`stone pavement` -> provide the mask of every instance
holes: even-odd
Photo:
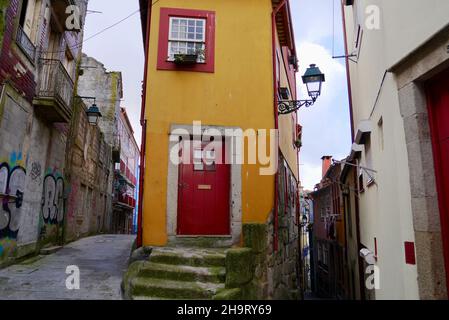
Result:
[[[120,287],[123,274],[126,270],[132,244],[136,236],[122,235],[102,235],[82,239],[68,245],[52,255],[32,258],[20,264],[9,267],[0,271],[0,300],[16,300],[20,299],[43,300],[76,299],[97,300],[112,300],[121,299],[121,292]],[[80,268],[80,290],[67,290],[66,285],[66,267],[74,264]]]

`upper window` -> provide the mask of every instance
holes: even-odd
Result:
[[[158,59],[157,70],[164,70],[191,71],[202,72],[214,72],[215,36],[215,13],[210,11],[168,8],[161,8],[161,12],[159,34]]]
[[[197,19],[174,17],[170,17],[170,27],[168,49],[170,61],[174,61],[177,54],[182,54],[197,55],[197,63],[203,63],[205,62],[206,28],[205,30],[206,20],[204,19]]]

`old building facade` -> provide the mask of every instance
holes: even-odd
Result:
[[[2,46],[0,56],[0,195],[2,203],[0,210],[0,265],[11,263],[26,256],[35,254],[45,247],[59,246],[85,236],[111,231],[114,169],[113,157],[114,145],[114,135],[108,127],[96,126],[89,123],[86,111],[96,100],[82,95],[76,85],[83,71],[82,52],[83,28],[88,2],[83,0],[75,1],[13,0],[1,5]],[[121,83],[118,78],[116,94],[121,97]],[[97,88],[103,79],[97,79],[90,86]],[[75,13],[74,17],[65,11]],[[105,119],[109,116],[105,109]],[[112,127],[118,126],[113,122]]]
[[[350,92],[354,144],[350,161],[357,166],[356,180],[350,173],[347,181],[354,183],[358,193],[358,204],[354,206],[358,237],[356,246],[352,246],[352,250],[368,250],[367,256],[374,256],[370,263],[378,269],[378,287],[368,298],[377,299],[447,299],[449,267],[449,239],[447,195],[447,136],[448,76],[449,58],[448,19],[449,2],[442,0],[418,1],[348,0],[342,2],[344,15],[348,59],[347,63]],[[365,278],[364,269],[356,277]],[[352,252],[353,261],[359,254]],[[351,268],[356,272],[358,267]]]
[[[322,157],[323,165],[323,177],[320,183],[316,186],[315,191],[310,194],[313,200],[314,209],[313,234],[313,252],[314,268],[312,271],[314,275],[314,291],[320,296],[325,298],[344,299],[348,298],[347,287],[346,258],[346,247],[345,218],[343,212],[343,196],[339,181],[341,170],[341,164],[337,163],[332,163],[332,158],[328,156]]]
[[[138,178],[138,171],[140,156],[140,151],[134,136],[134,132],[125,108],[121,108],[120,115],[118,121],[118,132],[120,143],[120,163],[117,163],[115,168],[114,187],[112,230],[113,233],[128,234],[134,233],[134,227],[136,211],[136,207],[138,198],[136,191]]]
[[[112,198],[108,198],[107,202],[110,207],[110,213],[106,222],[107,230],[112,233],[130,234],[134,233],[137,202],[138,197],[137,188],[140,152],[134,137],[134,132],[125,109],[120,107],[123,96],[123,85],[121,72],[107,71],[104,65],[94,58],[83,54],[80,68],[83,70],[78,82],[78,94],[86,99],[96,103],[102,115],[98,124],[104,137],[106,144],[112,151],[112,157],[113,167],[108,177],[112,190]]]
[[[67,1],[58,2],[33,0],[23,1],[13,0],[2,4],[2,43],[0,59],[0,85],[1,89],[0,112],[0,193],[3,205],[0,211],[0,262],[34,252],[37,247],[51,243],[56,244],[62,241],[65,215],[65,201],[67,197],[67,188],[65,181],[66,144],[73,113],[72,105],[76,75],[76,64],[80,56],[80,45],[83,35],[82,28],[88,1],[75,1],[81,15],[76,17],[80,23],[76,26],[66,23],[68,16],[65,12],[66,6],[74,3]]]
[[[280,298],[291,299],[298,297],[298,252],[299,248],[298,225],[299,204],[298,189],[298,130],[296,113],[281,116],[278,111],[278,100],[295,100],[297,61],[289,1],[251,0],[236,3],[223,0],[211,2],[170,0],[165,2],[141,1],[143,30],[147,60],[145,68],[142,154],[143,196],[140,203],[142,227],[138,241],[145,246],[166,247],[179,246],[184,247],[231,248],[226,255],[226,290],[220,294],[236,297]],[[148,291],[149,295],[160,297],[164,293]],[[152,288],[154,279],[147,279],[147,287]],[[240,137],[246,142],[236,145]],[[210,297],[216,290],[203,294]],[[238,270],[243,262],[245,272]],[[131,285],[131,292],[139,290]]]

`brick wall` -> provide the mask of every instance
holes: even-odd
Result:
[[[15,23],[15,18],[19,13],[20,0],[11,0],[10,5],[6,11],[5,20],[5,26],[1,53],[0,56],[0,83],[7,81],[20,93],[24,95],[28,102],[32,102],[36,86],[35,76],[33,72],[26,63],[24,55],[19,53],[17,47],[14,42],[14,38],[16,30]]]

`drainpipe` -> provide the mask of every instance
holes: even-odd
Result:
[[[347,37],[346,24],[346,20],[343,0],[341,3],[342,19],[344,40],[346,60],[346,68],[347,80],[348,96],[350,116],[351,126],[351,139],[354,144],[355,138],[355,129],[353,111],[353,105],[352,92],[350,72],[349,61],[349,54]],[[362,248],[360,240],[360,221],[359,200],[358,196],[355,200],[356,231],[357,241],[357,246],[358,250],[357,255],[358,256],[358,253]],[[365,300],[364,279],[363,274],[364,276],[364,270],[359,258],[358,257],[359,276],[359,287],[361,300]],[[353,170],[353,178],[356,183],[357,180],[357,170]]]
[[[273,74],[273,78],[274,108],[275,126],[275,130],[279,130],[278,98],[277,91],[278,93],[277,72],[277,68],[276,60],[277,56],[276,35],[276,17],[281,8],[286,4],[287,0],[283,0],[277,7],[275,7],[272,13],[272,54]],[[278,200],[279,190],[278,192],[279,184],[279,168],[275,175],[275,187],[274,210],[274,251],[276,252],[278,249],[278,223],[279,225],[278,216]],[[278,154],[275,160],[279,163]]]
[[[150,31],[151,21],[152,5],[152,1],[147,0],[147,16],[146,27],[145,52],[144,77],[143,81],[142,94],[141,117],[140,121],[142,128],[142,140],[140,160],[139,195],[138,221],[136,248],[142,247],[143,243],[143,224],[142,226],[143,218],[143,203],[144,187],[145,165],[146,145],[146,141],[147,121],[145,118],[146,105],[147,85],[147,81],[149,58],[149,51]]]

